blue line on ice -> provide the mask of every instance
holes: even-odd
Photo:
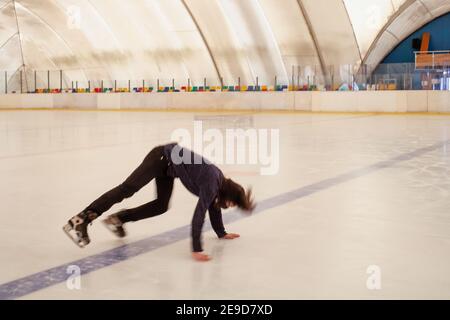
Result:
[[[67,270],[68,266],[73,265],[79,266],[83,275],[115,264],[149,252],[162,247],[167,246],[190,237],[190,225],[187,225],[153,236],[97,254],[43,271],[0,285],[0,299],[5,300],[19,298],[32,293],[66,281],[68,277]],[[282,205],[308,196],[380,170],[392,167],[399,163],[419,157],[427,153],[443,148],[448,144],[450,144],[450,140],[446,140],[427,147],[422,148],[364,167],[293,190],[259,202],[255,210],[254,215]],[[236,210],[224,215],[224,223],[229,224],[247,217]],[[212,229],[209,224],[205,224],[204,231],[208,231]]]

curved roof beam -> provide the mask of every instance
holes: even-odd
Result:
[[[221,87],[223,87],[223,79],[219,70],[218,65],[212,53],[212,51],[204,35],[203,31],[202,31],[198,22],[189,7],[185,0],[181,0],[182,3],[184,7],[188,13],[196,27],[198,31],[207,50],[215,69],[219,82],[220,80]]]
[[[258,6],[262,15],[264,22],[268,27],[268,29],[270,32],[272,42],[275,46],[275,49],[280,58],[280,61],[283,61],[283,58],[279,44],[274,34],[274,31],[270,23],[265,14],[260,2],[256,0],[256,3]],[[289,78],[288,73],[288,71],[284,62],[282,64],[282,68],[284,73],[287,78]]]
[[[405,37],[400,38],[388,29],[409,9],[413,4],[418,3],[425,9],[429,16],[428,18],[424,20],[421,24],[413,27],[404,34],[410,34],[417,30],[437,17],[438,16],[433,15],[432,10],[427,6],[423,0],[406,0],[400,7],[390,18],[377,35],[377,36],[372,43],[363,60],[362,65],[366,64],[373,57],[375,49],[379,44],[380,39],[386,34],[390,34],[396,41],[396,45],[397,44],[404,40]],[[376,59],[378,65],[381,60],[387,55],[392,48],[390,48],[383,51],[383,55]],[[450,12],[450,3],[447,8]]]
[[[23,45],[22,38],[20,30],[18,18],[16,6],[16,1],[14,0],[12,2],[13,5],[15,18],[16,22],[17,30],[19,38],[20,51],[21,55],[22,67],[25,67],[25,62],[23,50]],[[25,80],[27,84],[26,74],[25,75]]]
[[[427,11],[430,15],[431,16],[433,16],[431,12],[427,6],[422,2],[424,1],[418,0],[418,3],[419,1],[422,5]]]
[[[22,67],[23,66],[19,66],[12,74],[12,76],[11,74],[7,80],[8,83],[12,82],[11,81],[21,69]]]
[[[8,5],[9,5],[12,0],[10,1],[5,2],[1,7],[0,5],[0,10],[1,10],[7,6]]]
[[[297,0],[301,13],[304,19],[310,34],[312,40],[319,59],[321,70],[322,75],[325,77],[326,73],[325,74],[326,67],[325,63],[324,58],[320,49],[319,43],[310,19],[302,0]]]
[[[363,61],[363,57],[362,57],[360,45],[358,40],[356,36],[355,29],[353,25],[352,20],[350,17],[350,15],[346,4],[344,0],[341,0],[345,9],[345,11],[347,15],[347,17],[351,25],[352,31],[353,36],[357,47],[357,49],[359,53],[360,60],[361,62]]]
[[[250,79],[252,79],[252,81],[256,80],[256,75],[254,69],[253,64],[252,64],[248,53],[246,53],[244,58],[249,72],[250,74]],[[224,19],[230,23],[230,25],[233,25],[231,21],[230,20],[229,15],[227,15],[223,5],[222,1],[218,0],[218,5],[221,9],[221,11],[223,14]],[[239,36],[236,29],[233,27],[234,28],[230,28],[231,33],[235,36],[235,38],[239,44],[240,49],[242,46],[242,40]]]
[[[73,49],[69,44],[62,36],[59,32],[58,32],[46,21],[39,15],[35,12],[26,6],[21,3],[18,3],[23,10],[26,12],[31,16],[35,18],[39,21],[58,38],[62,43],[65,48],[70,52],[71,52],[74,57],[76,57],[75,53]],[[83,72],[86,78],[88,78],[85,69],[84,65],[82,68],[82,72]],[[55,67],[59,67],[52,61],[54,60],[48,59],[51,60]],[[20,30],[19,33],[20,35]]]
[[[4,42],[4,43],[0,45],[0,50],[4,47],[15,37],[19,35],[19,32],[17,32],[15,33]]]
[[[381,37],[387,30],[390,25],[408,8],[417,0],[407,0],[406,2],[402,4],[400,8],[394,13],[383,27],[378,33],[376,37],[369,48],[365,56],[362,60],[362,65],[364,65],[376,46]]]

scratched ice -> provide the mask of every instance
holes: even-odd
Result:
[[[412,298],[450,298],[450,162],[450,117],[429,115],[399,116],[378,115],[274,114],[218,114],[114,112],[21,112],[2,113],[0,120],[0,185],[3,211],[0,215],[0,297],[6,299],[81,299],[109,298],[116,299],[217,299]],[[159,217],[127,225],[128,237],[118,240],[100,223],[94,223],[90,230],[92,243],[82,251],[69,241],[60,229],[66,220],[104,192],[121,183],[142,160],[152,147],[169,141],[172,131],[181,128],[193,130],[193,121],[204,121],[204,129],[280,129],[280,171],[275,176],[260,176],[257,170],[249,171],[247,166],[223,165],[223,170],[245,186],[252,186],[258,205],[253,216],[248,217],[237,211],[223,213],[227,231],[240,233],[242,238],[228,242],[216,239],[207,220],[203,236],[205,251],[214,258],[210,263],[196,264],[190,257],[190,223],[197,200],[176,182],[169,212]],[[137,194],[112,208],[108,213],[141,205],[154,198],[155,189],[152,183]],[[66,284],[69,265],[78,265],[82,271],[81,290],[69,290]],[[368,266],[380,266],[382,289],[373,292],[366,287]]]

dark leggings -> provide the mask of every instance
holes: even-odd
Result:
[[[150,152],[139,167],[121,184],[103,195],[86,208],[100,215],[110,209],[114,204],[119,203],[125,199],[133,195],[155,178],[157,191],[157,199],[136,208],[125,210],[119,213],[119,219],[124,223],[132,221],[136,221],[160,215],[168,211],[169,203],[173,190],[174,178],[167,176],[167,169],[169,165],[169,160],[164,156],[163,147],[157,147]]]

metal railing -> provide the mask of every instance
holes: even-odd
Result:
[[[414,51],[415,57],[415,70],[430,70],[444,69],[450,67],[450,50],[443,50],[439,51]]]
[[[438,68],[433,68],[436,64],[435,54],[430,55],[431,67],[426,69],[417,69],[416,63],[387,64],[381,64],[375,67],[368,65],[355,65],[349,64],[337,66],[329,66],[322,68],[318,66],[292,66],[288,74],[259,77],[258,75],[251,79],[244,79],[240,77],[233,79],[218,79],[205,77],[184,79],[172,77],[158,78],[145,77],[144,79],[114,79],[111,71],[106,68],[54,70],[30,70],[25,68],[14,71],[0,71],[0,93],[119,93],[157,93],[180,92],[259,92],[282,91],[340,91],[373,90],[450,90],[450,65],[444,64]],[[439,55],[449,53],[450,51],[439,51]],[[427,54],[422,52],[416,56]]]

